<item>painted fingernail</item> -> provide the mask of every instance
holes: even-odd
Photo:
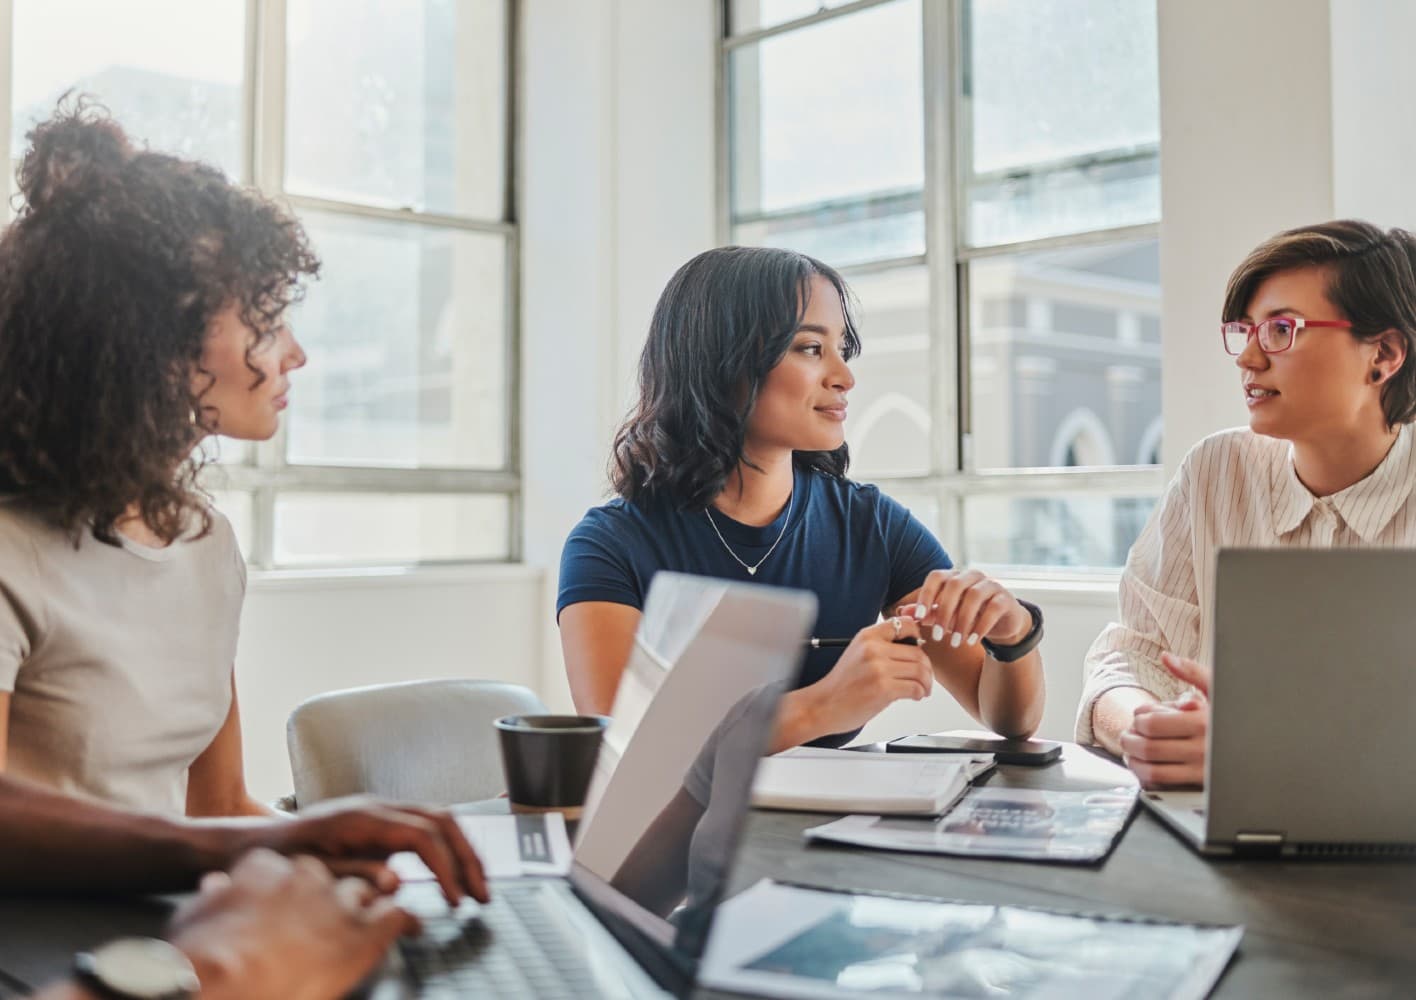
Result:
[[[917,620],[922,620],[925,616],[927,612],[925,606],[921,604],[915,606],[913,617]]]
[[[943,640],[945,633],[945,631],[941,625],[937,624],[933,627],[932,634],[932,639],[937,642]]]
[[[954,632],[950,640],[950,645],[953,649],[959,647],[963,638],[962,633]]]
[[[967,639],[967,644],[971,646],[976,644],[979,639],[979,635],[976,633],[971,633]]]
[[[939,607],[940,606],[936,603],[931,605],[931,610],[933,610],[937,611]]]

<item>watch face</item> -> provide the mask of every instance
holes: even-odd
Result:
[[[105,986],[125,996],[136,998],[150,998],[181,997],[195,994],[200,986],[190,962],[182,952],[166,941],[149,938],[124,938],[106,944],[91,954],[91,974]]]

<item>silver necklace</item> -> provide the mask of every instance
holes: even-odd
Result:
[[[772,553],[783,538],[790,521],[790,517],[794,495],[794,490],[793,495],[789,496],[786,515],[783,526],[777,538],[758,562],[750,565],[740,558],[723,537],[711,513],[711,508],[705,508],[705,514],[720,542],[734,560],[740,564],[750,576],[755,576],[758,569]]]

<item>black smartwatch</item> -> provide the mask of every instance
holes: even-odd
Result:
[[[989,656],[998,662],[1007,663],[1016,661],[1032,652],[1041,641],[1043,634],[1043,617],[1040,607],[1030,602],[1018,598],[1018,603],[1028,611],[1032,620],[1031,627],[1021,640],[1011,645],[1002,645],[994,643],[986,638],[982,639],[982,644]]]
[[[190,1000],[200,992],[200,982],[190,960],[178,949],[167,941],[155,938],[127,937],[111,941],[91,951],[78,953],[74,960],[74,975],[83,985],[103,997],[115,1000]]]

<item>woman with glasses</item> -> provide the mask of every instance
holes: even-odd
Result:
[[[812,741],[839,746],[896,699],[923,699],[937,679],[970,714],[1004,736],[1034,733],[1042,714],[1041,615],[980,571],[955,569],[939,543],[908,511],[876,488],[848,480],[844,427],[853,377],[848,363],[861,348],[845,284],[835,271],[806,255],[774,248],[725,247],[702,253],[679,269],[659,298],[640,363],[640,396],[614,443],[611,477],[619,496],[588,512],[565,544],[557,609],[571,692],[580,711],[609,712],[629,655],[651,577],[666,570],[813,590],[820,601],[814,635],[840,644],[807,650],[797,688],[784,698],[775,743],[782,748]]]
[[[1077,739],[1118,753],[1147,786],[1201,785],[1204,777],[1208,668],[1195,660],[1210,648],[1213,569],[1220,547],[1416,546],[1416,462],[1410,425],[1416,409],[1416,258],[1416,236],[1346,219],[1283,232],[1260,245],[1233,272],[1226,291],[1220,331],[1223,349],[1234,357],[1250,425],[1209,436],[1190,451],[1130,553],[1120,586],[1120,621],[1105,628],[1087,655],[1088,676],[1076,723]]]

